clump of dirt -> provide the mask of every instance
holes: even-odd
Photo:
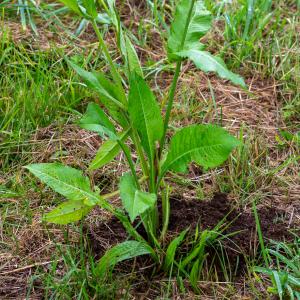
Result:
[[[225,223],[230,224],[222,234],[225,235],[234,233],[229,239],[225,239],[222,243],[230,261],[234,264],[238,258],[241,263],[240,256],[255,257],[258,244],[256,224],[252,211],[241,211],[232,207],[225,194],[216,194],[211,201],[186,201],[182,199],[171,199],[171,211],[169,227],[169,232],[170,236],[174,236],[188,227],[191,228],[190,233],[199,225],[201,230],[208,229],[213,229],[219,222],[225,218]],[[113,216],[110,220],[100,223],[97,227],[89,228],[89,232],[92,248],[95,254],[99,257],[109,248],[115,244],[126,240],[128,236],[121,223]],[[266,242],[268,239],[279,240],[288,240],[292,237],[288,230],[286,213],[274,207],[263,207],[258,210],[262,232]],[[240,267],[244,268],[242,262]]]
[[[92,249],[95,254],[96,259],[99,259],[104,253],[107,250],[116,244],[124,241],[127,239],[128,235],[121,222],[117,218],[113,216],[111,219],[104,221],[100,223],[95,226],[91,225],[87,228],[86,228],[88,235],[90,239]]]
[[[199,224],[201,229],[213,229],[222,219],[226,217],[226,222],[232,224],[222,234],[228,234],[238,232],[229,239],[235,244],[247,255],[252,256],[251,249],[256,241],[256,223],[252,211],[240,211],[236,209],[233,209],[225,194],[216,194],[211,201],[187,201],[175,199],[171,201],[171,220],[169,228],[171,232],[179,232],[188,227],[195,228]],[[263,207],[258,210],[262,232],[266,240],[270,239],[279,240],[288,239],[290,235],[287,229],[287,224],[285,219],[286,213],[273,207]]]

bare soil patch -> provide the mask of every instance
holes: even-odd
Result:
[[[259,246],[257,235],[255,219],[251,210],[245,211],[240,211],[232,206],[225,194],[216,194],[211,201],[201,201],[197,200],[187,201],[183,199],[171,199],[171,212],[169,228],[170,238],[175,236],[186,228],[191,227],[191,232],[199,225],[201,230],[208,229],[212,229],[222,220],[226,217],[226,223],[231,225],[223,232],[224,235],[234,233],[234,235],[222,242],[230,261],[234,265],[238,258],[241,264],[241,274],[245,271],[242,257],[255,258],[257,254],[256,250]],[[121,223],[114,217],[110,219],[99,223],[96,226],[90,225],[86,228],[90,237],[92,248],[96,257],[101,257],[106,250],[112,246],[127,239],[128,236]],[[263,207],[258,209],[262,231],[266,242],[270,239],[280,241],[293,239],[288,229],[294,227],[290,222],[290,218],[285,211],[272,207]]]

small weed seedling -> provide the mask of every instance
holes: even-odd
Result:
[[[168,97],[164,119],[156,98],[144,79],[143,71],[134,48],[121,22],[113,1],[99,1],[116,30],[119,49],[124,61],[125,76],[118,72],[98,27],[98,14],[94,0],[83,0],[79,3],[75,0],[60,0],[71,10],[91,22],[99,40],[100,45],[110,68],[111,80],[104,73],[88,72],[70,61],[68,62],[83,79],[88,87],[98,93],[103,109],[94,103],[90,103],[85,114],[79,122],[82,128],[96,132],[106,140],[90,165],[91,171],[110,163],[122,150],[131,171],[123,175],[119,184],[119,193],[123,205],[122,209],[115,207],[108,201],[111,195],[99,195],[99,188],[91,187],[89,179],[76,169],[56,163],[33,164],[26,167],[30,171],[48,186],[68,199],[68,200],[43,217],[46,221],[58,224],[65,224],[80,220],[98,205],[118,218],[126,229],[131,239],[119,244],[108,250],[98,263],[97,272],[100,278],[105,278],[118,262],[142,255],[150,255],[160,268],[164,268],[168,273],[170,268],[175,268],[196,283],[203,262],[198,257],[204,257],[204,247],[210,240],[215,239],[215,232],[205,231],[199,235],[199,244],[178,263],[175,259],[176,250],[187,235],[185,230],[171,242],[168,247],[164,248],[170,213],[169,197],[170,189],[164,178],[168,171],[185,173],[189,163],[194,162],[207,169],[217,167],[227,159],[233,149],[239,144],[238,140],[223,129],[213,125],[193,125],[177,130],[167,146],[166,137],[177,84],[183,61],[189,59],[203,72],[215,72],[221,77],[241,86],[245,85],[241,77],[229,71],[221,59],[210,54],[199,41],[210,29],[212,18],[201,0],[180,0],[168,33],[167,50],[170,63],[176,63],[175,73]],[[147,238],[142,237],[133,225],[138,217],[147,234]],[[162,202],[162,223],[160,225],[158,199]],[[135,149],[130,149],[126,143],[130,139]],[[136,171],[138,163],[141,167],[143,175]],[[137,153],[139,159],[134,162],[133,153]],[[116,125],[123,130],[116,130]],[[124,87],[129,85],[129,91]]]

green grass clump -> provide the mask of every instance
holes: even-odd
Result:
[[[255,267],[254,270],[259,273],[266,275],[270,280],[271,284],[268,289],[269,293],[279,296],[279,299],[300,299],[300,237],[295,234],[293,242],[288,243],[273,241],[269,248],[266,251],[269,257],[271,263],[267,266],[263,267]]]
[[[9,166],[17,159],[22,158],[26,151],[31,149],[25,146],[34,138],[32,136],[36,129],[46,127],[54,122],[58,126],[62,125],[74,114],[74,110],[82,100],[91,95],[83,90],[81,85],[74,82],[73,72],[61,58],[61,51],[54,49],[48,52],[32,51],[28,45],[15,44],[2,34],[2,39],[0,43],[0,84],[1,88],[0,97],[0,151],[2,168]]]

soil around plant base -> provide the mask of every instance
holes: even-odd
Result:
[[[171,211],[168,234],[169,241],[181,232],[188,227],[191,240],[198,225],[201,231],[207,229],[213,229],[223,218],[228,226],[221,234],[225,235],[231,236],[221,241],[223,253],[226,253],[226,268],[232,275],[231,280],[239,286],[247,277],[247,262],[255,258],[263,259],[260,254],[257,233],[255,218],[251,209],[248,211],[241,211],[233,207],[225,194],[215,194],[212,200],[208,201],[190,200],[179,199],[174,198],[170,200]],[[136,274],[133,291],[134,295],[148,295],[148,299],[157,299],[159,296],[159,283],[164,281],[165,274],[157,274],[157,272],[153,272],[154,265],[150,257],[144,256],[136,259],[134,265],[131,261],[123,262],[117,266],[118,274]],[[96,226],[91,226],[86,228],[89,238],[92,251],[96,259],[100,259],[107,249],[118,243],[122,242],[128,239],[128,235],[117,218],[113,217],[111,219],[101,222]],[[258,211],[263,236],[267,245],[270,239],[278,241],[291,241],[293,237],[289,230],[294,224],[290,224],[290,217],[286,212],[275,207],[260,207]],[[220,248],[207,247],[206,252],[208,255],[206,259],[206,267],[214,266],[214,273],[220,281],[228,282],[224,277],[224,267],[216,257],[216,252],[220,253]],[[181,252],[184,253],[189,248],[188,243],[181,244]],[[200,288],[207,295],[211,293],[211,288],[205,286]],[[186,290],[191,290],[187,283]],[[140,234],[144,235],[146,233],[141,230]]]
[[[232,207],[225,194],[216,194],[211,201],[190,200],[178,199],[174,198],[170,200],[171,210],[169,229],[169,233],[170,237],[174,237],[189,226],[192,234],[197,225],[202,230],[209,229],[213,229],[221,220],[225,219],[225,224],[230,224],[221,234],[231,236],[227,239],[221,241],[229,259],[233,263],[242,255],[251,258],[256,257],[259,244],[257,234],[256,223],[252,211],[241,211]],[[96,226],[90,226],[87,230],[90,238],[92,249],[95,254],[96,258],[100,258],[108,248],[129,238],[128,235],[120,222],[114,216],[107,221],[104,221]],[[262,232],[266,243],[270,239],[278,241],[287,240],[291,240],[292,236],[288,227],[288,221],[289,217],[286,212],[275,207],[265,207],[258,209],[258,213]]]

